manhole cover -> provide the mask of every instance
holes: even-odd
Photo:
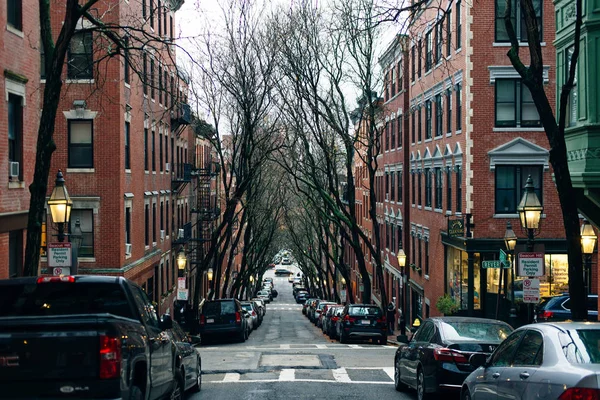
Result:
[[[281,355],[264,355],[261,357],[260,366],[271,367],[275,366],[286,367],[318,367],[322,365],[319,359],[318,355],[287,355],[283,354]]]

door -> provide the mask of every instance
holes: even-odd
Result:
[[[510,366],[515,352],[525,331],[517,331],[504,340],[492,355],[487,365],[483,369],[482,374],[476,374],[475,383],[472,387],[472,397],[483,400],[495,400],[498,398],[497,394],[499,378],[504,370]]]
[[[543,361],[543,337],[541,333],[535,330],[527,330],[515,353],[511,366],[504,368],[498,380],[498,399],[504,400],[525,399],[538,397],[535,394],[531,397],[527,395],[527,389],[537,370]]]
[[[407,347],[403,351],[403,363],[404,367],[401,373],[404,381],[411,386],[416,387],[417,377],[417,369],[424,356],[426,350],[425,348],[433,336],[434,332],[434,324],[430,321],[426,321],[421,328],[417,331]]]

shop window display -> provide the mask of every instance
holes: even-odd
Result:
[[[461,310],[468,310],[468,297],[469,293],[468,280],[468,266],[467,253],[455,248],[448,248],[447,256],[448,276],[448,292],[453,299],[459,304]],[[479,254],[475,254],[474,259],[474,309],[481,309],[480,292],[480,259]]]

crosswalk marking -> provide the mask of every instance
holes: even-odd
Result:
[[[219,347],[202,347],[198,348],[200,352],[207,351],[238,351],[242,348],[248,350],[261,351],[284,350],[291,350],[295,351],[304,350],[373,350],[396,349],[396,346],[390,345],[385,345],[367,344],[363,345],[353,344],[343,344],[333,343],[329,345],[323,344],[288,344],[270,345],[248,346],[238,347],[240,346],[234,346],[229,348]]]
[[[291,382],[295,380],[295,370],[293,369],[285,369],[281,370],[280,375],[278,381]]]
[[[238,373],[226,373],[224,379],[223,377],[223,382],[236,382],[240,380],[240,374]]]
[[[347,383],[351,382],[351,380],[345,368],[339,368],[332,370],[332,371],[334,379],[338,382],[343,382]]]
[[[392,380],[396,379],[394,377],[394,367],[384,367],[383,370]]]

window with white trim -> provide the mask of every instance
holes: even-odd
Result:
[[[68,120],[69,132],[68,164],[69,168],[94,168],[93,155],[93,120]]]
[[[500,214],[516,214],[518,205],[524,192],[524,188],[529,175],[532,177],[535,192],[542,205],[543,203],[542,191],[543,165],[497,165],[495,168],[495,213]]]
[[[541,121],[530,91],[522,82],[520,79],[495,79],[495,127],[537,127],[541,126]]]

